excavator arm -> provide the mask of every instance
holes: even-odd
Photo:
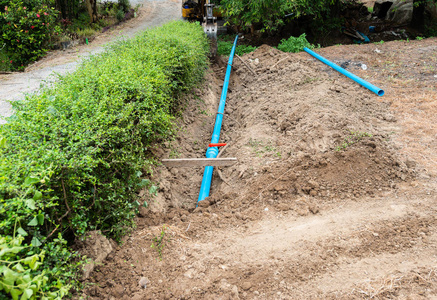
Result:
[[[215,57],[217,53],[217,18],[213,16],[213,12],[214,4],[210,3],[210,0],[206,0],[204,5],[205,7],[205,14],[203,19],[203,23],[204,31],[211,41],[211,57]],[[204,2],[203,0],[202,3]]]

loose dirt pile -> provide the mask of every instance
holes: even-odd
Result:
[[[238,157],[238,164],[215,171],[210,197],[195,207],[203,172],[201,168],[156,168],[154,179],[160,183],[158,196],[151,198],[146,191],[140,195],[149,203],[149,209],[141,208],[137,229],[93,274],[85,293],[92,299],[250,299],[381,298],[394,297],[416,299],[437,296],[437,280],[435,196],[436,183],[431,171],[437,166],[428,165],[407,151],[405,124],[397,120],[404,115],[397,109],[401,105],[388,96],[380,98],[304,54],[287,54],[266,45],[242,58],[257,75],[235,58],[220,142],[229,143],[221,157]],[[213,66],[202,87],[185,100],[186,110],[179,122],[179,135],[164,149],[155,149],[155,154],[163,158],[190,157],[203,157],[211,135],[226,62],[222,60]],[[363,53],[360,60],[350,56],[351,60],[372,66],[367,54],[374,45],[368,45],[356,50]],[[335,55],[337,47],[330,47],[331,53]]]

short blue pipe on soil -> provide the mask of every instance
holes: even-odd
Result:
[[[304,50],[305,51],[314,57],[346,76],[365,87],[379,96],[383,96],[385,91],[377,87],[357,76],[346,70],[342,68],[336,64],[330,61],[318,54],[308,48],[305,47]]]
[[[225,105],[232,65],[238,38],[238,35],[237,35],[234,42],[233,47],[230,54],[224,82],[221,96],[215,123],[214,129],[211,140],[211,143],[218,143],[219,141],[221,128],[222,124]],[[213,170],[213,166],[206,166],[205,168],[201,186],[198,199],[198,202],[203,200],[209,196],[211,185]],[[216,158],[218,154],[218,147],[209,147],[206,152],[206,158]]]

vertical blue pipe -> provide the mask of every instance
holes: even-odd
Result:
[[[211,143],[218,143],[219,141],[221,128],[222,124],[225,105],[232,65],[238,38],[238,34],[234,41],[233,47],[230,54],[227,68],[220,100],[213,133],[211,139]],[[213,170],[214,166],[206,166],[205,168],[201,186],[198,199],[198,202],[203,200],[209,196],[211,185]],[[206,152],[206,158],[216,158],[218,154],[218,147],[209,147]]]
[[[379,96],[383,96],[385,91],[381,89],[368,82],[348,71],[342,68],[336,64],[330,61],[313,51],[308,48],[305,47],[304,50],[311,55],[326,64],[334,69],[344,75],[365,87],[375,93]]]

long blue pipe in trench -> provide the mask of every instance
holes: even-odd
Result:
[[[225,105],[232,65],[238,38],[238,35],[237,35],[234,42],[229,58],[225,77],[222,91],[217,114],[214,128],[211,140],[211,143],[218,143],[219,141],[221,128],[222,124]],[[210,191],[213,172],[213,166],[206,166],[205,168],[201,186],[198,199],[198,202],[203,200],[209,196]],[[209,147],[206,152],[206,158],[216,158],[219,152],[217,147]]]
[[[337,71],[358,83],[375,93],[379,96],[383,96],[385,92],[381,89],[368,82],[348,71],[342,68],[336,64],[330,61],[313,51],[308,48],[305,47],[304,50],[305,51],[314,57],[331,67]]]

